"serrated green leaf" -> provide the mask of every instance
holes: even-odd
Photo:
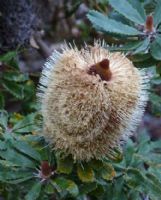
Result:
[[[23,167],[34,168],[35,170],[36,166],[35,163],[34,163],[29,159],[16,151],[14,149],[10,148],[9,148],[6,150],[0,151],[0,157],[1,157],[6,160],[16,164],[17,165]]]
[[[3,166],[3,168],[0,164],[0,181],[2,182],[6,182],[14,184],[17,184],[16,180],[17,181],[21,179],[22,182],[28,179],[31,179],[33,176],[31,172],[25,171],[18,169],[13,169],[9,167]]]
[[[145,62],[149,60],[150,58],[151,60],[151,54],[150,53],[146,54],[142,54],[144,55],[140,54],[142,55],[138,54],[130,56],[130,60],[131,60],[136,63],[141,62]],[[149,66],[149,65],[148,64],[148,66]]]
[[[3,62],[8,62],[9,61],[17,56],[17,52],[15,51],[11,51],[5,54],[0,56],[0,61]]]
[[[110,183],[107,185],[106,190],[104,197],[105,197],[103,200],[106,200],[106,197],[110,198],[109,199],[109,200],[113,199],[111,200],[127,200],[127,196],[125,195],[124,188],[124,181],[122,177],[118,178],[117,177],[117,181],[113,181],[112,184]],[[128,199],[131,200],[133,199]],[[137,200],[139,200],[138,198]]]
[[[0,165],[1,165],[5,167],[13,167],[18,166],[18,165],[9,161],[5,160],[0,160]],[[5,151],[5,148],[4,149]],[[1,148],[1,150],[2,150],[2,149]]]
[[[151,174],[147,174],[146,177],[143,173],[143,171],[137,169],[131,168],[127,170],[127,172],[128,178],[127,175],[125,179],[127,182],[128,186],[134,189],[136,189],[141,192],[145,192],[144,193],[149,195],[152,199],[159,200],[160,200],[161,193],[161,189],[158,185],[159,180],[155,176]]]
[[[126,0],[109,0],[110,5],[118,12],[125,17],[130,20],[134,22],[135,23],[140,24],[144,24],[144,22],[145,22],[143,18],[137,10],[137,9],[134,8],[132,4],[131,4]]]
[[[15,69],[19,69],[17,59],[17,52],[15,51],[9,51],[11,52],[7,52],[6,54],[0,56],[0,62],[4,63],[10,66],[11,67],[13,67]]]
[[[2,124],[3,128],[7,129],[8,121],[8,115],[7,111],[4,110],[0,110],[0,124],[1,126]]]
[[[133,53],[133,54],[144,53],[149,49],[150,40],[151,39],[147,38],[146,39],[142,41],[141,45],[137,48],[136,49]]]
[[[24,86],[20,84],[17,84],[17,83],[5,80],[4,80],[2,84],[5,89],[11,94],[15,97],[19,99],[23,99],[24,97]]]
[[[128,0],[128,2],[133,6],[131,7],[135,8],[142,18],[144,20],[146,20],[146,15],[145,10],[142,3],[141,4],[140,0],[134,0],[136,1],[132,0]]]
[[[34,97],[35,97],[35,86],[33,81],[32,80],[28,80],[24,85],[25,100],[28,100]],[[33,103],[32,101],[31,103]]]
[[[159,178],[160,181],[161,179],[161,165],[159,166],[157,166],[153,167],[155,166],[151,167],[151,165],[148,169],[148,173],[152,173],[153,174]]]
[[[83,166],[79,164],[77,167],[77,172],[79,179],[83,182],[93,182],[95,179],[94,172],[90,166],[86,165]]]
[[[157,148],[159,148],[160,150],[161,146],[161,139],[159,139],[155,141],[152,141],[150,145],[151,146],[151,150],[152,148],[153,150]]]
[[[36,183],[35,183],[31,189],[25,197],[25,200],[35,200],[39,198],[42,186],[42,183],[40,182]]]
[[[36,126],[35,123],[36,123],[35,121],[36,113],[32,113],[28,115],[17,123],[15,124],[12,130],[13,132],[20,133],[24,133],[31,132],[35,130],[36,130]]]
[[[158,0],[157,3],[156,7],[154,11],[153,18],[154,16],[154,24],[156,28],[158,24],[161,23],[161,19],[160,15],[161,11],[161,0]]]
[[[14,180],[10,180],[6,181],[7,183],[12,184],[19,184],[27,181],[33,178],[33,175],[26,175],[26,177],[20,178]]]
[[[150,47],[150,51],[154,59],[155,58],[157,60],[161,60],[161,50],[160,52],[161,46],[161,37],[156,37],[156,39],[152,42]]]
[[[33,149],[30,145],[23,141],[20,141],[14,140],[13,139],[12,144],[14,147],[14,148],[30,157],[38,161],[41,161],[41,157],[39,153]]]
[[[145,177],[141,171],[137,169],[133,168],[128,168],[127,171],[127,175],[123,178],[125,178],[125,180],[130,188],[137,189],[138,191],[142,191],[145,186],[145,179],[146,181]]]
[[[64,158],[57,158],[57,169],[58,173],[62,173],[69,174],[72,172],[73,166],[73,161],[71,157],[68,157]]]
[[[23,82],[27,80],[28,80],[28,75],[27,74],[23,74],[18,71],[7,71],[3,73],[3,79],[10,81],[19,82]]]
[[[61,192],[61,190],[65,190],[69,192],[72,196],[77,196],[79,192],[78,187],[72,180],[66,179],[62,177],[57,177],[59,178],[54,179],[52,182],[58,186],[60,190],[59,192]]]
[[[147,191],[149,188],[149,192],[148,192],[150,197],[153,199],[160,200],[161,194],[161,182],[154,174],[148,173],[146,175],[148,181],[147,182]]]
[[[93,26],[100,31],[110,33],[120,34],[124,35],[135,36],[141,34],[141,32],[140,32],[134,28],[129,26],[116,21],[108,18],[108,17],[96,11],[92,10],[90,12],[89,10],[88,16],[87,14],[88,19],[92,22]]]
[[[129,42],[125,44],[118,46],[110,47],[108,48],[112,51],[132,51],[138,48],[138,46],[139,48],[142,43],[142,41],[132,41],[134,42]]]

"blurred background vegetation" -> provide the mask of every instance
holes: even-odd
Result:
[[[143,199],[161,200],[161,140],[161,93],[161,20],[160,16],[161,10],[161,0],[118,0],[61,0],[57,1],[53,0],[18,0],[14,2],[13,0],[0,0],[0,7],[0,120],[0,199],[7,200],[13,199],[17,200],[24,199],[30,200],[37,199],[76,199],[137,200]],[[51,150],[43,138],[36,135],[36,132],[40,131],[39,122],[41,119],[39,112],[39,106],[36,99],[36,90],[43,64],[54,50],[61,50],[61,46],[64,46],[64,41],[74,43],[80,47],[85,43],[93,44],[94,39],[104,39],[111,51],[120,51],[124,52],[137,68],[146,68],[147,74],[151,80],[149,100],[144,117],[136,133],[129,141],[124,149],[124,154],[116,151],[118,155],[116,160],[107,160],[103,162],[91,161],[94,163],[85,163],[83,172],[80,163],[73,163],[72,159],[63,160]],[[153,15],[154,21],[155,31],[145,31],[145,25],[148,25],[147,18]],[[43,172],[45,175],[45,184],[41,182]]]

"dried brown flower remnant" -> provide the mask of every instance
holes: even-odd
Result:
[[[153,32],[154,31],[154,27],[153,16],[149,15],[149,17],[148,15],[146,19],[145,30],[148,32]]]
[[[52,173],[52,169],[48,162],[49,161],[43,161],[41,164],[41,172],[44,177],[47,177],[51,175]]]
[[[43,118],[44,135],[57,151],[60,151],[72,155],[75,160],[89,160],[93,158],[99,159],[105,156],[110,156],[114,154],[113,148],[120,147],[121,141],[126,140],[126,137],[132,134],[141,119],[147,99],[147,79],[143,71],[139,71],[123,54],[117,53],[111,53],[100,44],[96,43],[93,48],[88,46],[79,50],[75,47],[73,48],[65,47],[62,53],[54,52],[50,59],[45,65],[40,82],[39,94],[41,105],[42,105],[41,110]]]
[[[98,63],[95,64],[90,67],[88,73],[92,75],[93,74],[99,74],[99,75],[102,80],[106,80],[106,81],[110,80],[112,75],[110,69],[109,65],[109,61],[108,59],[104,59]]]

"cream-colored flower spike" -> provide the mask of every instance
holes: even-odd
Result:
[[[147,90],[148,82],[144,72],[135,68],[131,61],[126,58],[122,53],[111,53],[98,42],[91,46],[87,46],[79,51],[76,47],[65,47],[62,51],[62,53],[54,52],[53,54],[45,64],[40,81],[40,86],[38,95],[41,102],[41,110],[43,118],[44,135],[57,151],[72,155],[75,160],[89,160],[93,158],[101,159],[103,157],[113,155],[113,148],[120,147],[120,144],[130,135],[134,132],[142,117],[147,99]]]

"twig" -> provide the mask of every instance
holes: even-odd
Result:
[[[38,51],[41,53],[44,58],[48,58],[51,54],[51,50],[50,49],[47,45],[42,39],[42,32],[36,32],[33,37],[34,37],[34,39],[39,47]]]

